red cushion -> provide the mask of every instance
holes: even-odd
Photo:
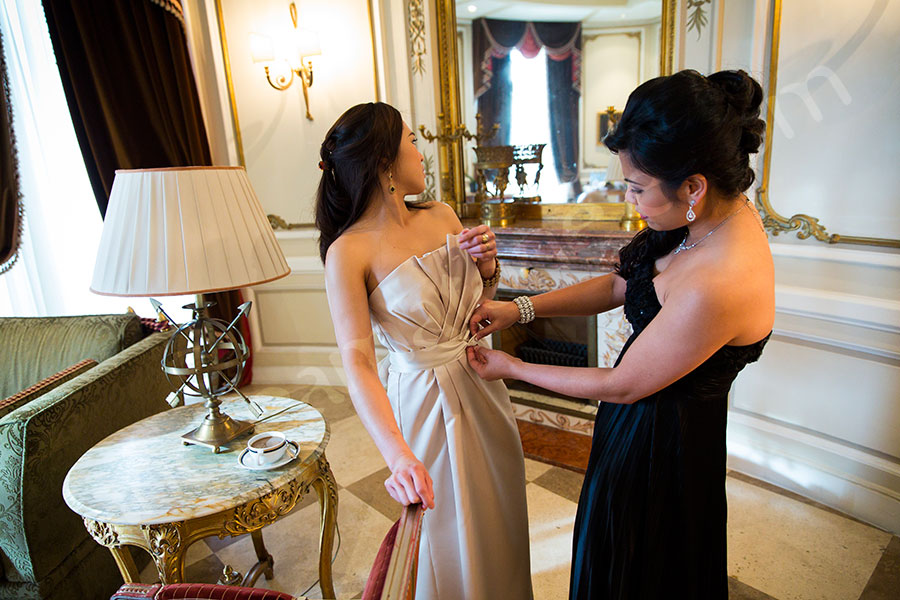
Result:
[[[163,586],[159,584],[145,584],[133,583],[124,585],[112,596],[111,600],[295,600],[293,596],[280,592],[258,588],[252,588],[211,584],[171,584]]]
[[[400,521],[398,520],[391,528],[381,544],[368,578],[362,596],[362,600],[379,600],[382,594],[386,579],[387,572],[390,562],[392,552],[395,544]]]
[[[207,584],[185,584],[170,584],[163,587],[155,597],[155,600],[190,600],[194,599],[211,600],[295,600],[290,594],[259,588],[253,588]]]

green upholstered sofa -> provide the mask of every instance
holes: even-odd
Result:
[[[0,598],[51,598],[59,600],[109,598],[123,582],[110,552],[89,537],[81,518],[67,507],[62,496],[63,479],[76,460],[96,443],[121,428],[169,407],[165,399],[171,388],[159,365],[169,333],[144,334],[136,314],[38,318],[0,318],[0,400],[84,359],[95,359],[99,364],[5,414],[0,415]]]

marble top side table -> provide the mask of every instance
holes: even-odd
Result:
[[[263,545],[261,529],[290,513],[312,486],[320,502],[319,570],[321,589],[325,598],[334,598],[331,562],[338,499],[335,482],[324,453],[330,434],[324,418],[315,408],[297,400],[267,396],[252,397],[265,411],[263,418],[285,408],[294,407],[255,426],[256,433],[277,430],[299,445],[299,456],[288,464],[271,470],[248,470],[238,466],[238,458],[250,436],[241,436],[229,443],[226,450],[217,454],[200,445],[185,446],[180,435],[194,428],[206,412],[201,403],[164,411],[122,429],[96,444],[75,463],[63,483],[63,497],[70,508],[82,516],[89,533],[97,542],[110,549],[126,583],[139,582],[139,574],[127,546],[137,546],[149,552],[155,562],[162,583],[183,583],[184,558],[188,547],[198,540],[215,534],[221,538],[250,533],[259,562],[243,577],[242,585],[252,585],[262,572],[270,579],[274,562]],[[234,418],[254,420],[244,401],[226,398],[222,408]]]

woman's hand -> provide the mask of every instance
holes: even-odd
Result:
[[[491,333],[505,329],[517,322],[520,317],[519,307],[512,301],[499,301],[487,300],[477,307],[470,318],[469,325],[471,333],[476,340],[483,338]]]
[[[385,480],[385,487],[392,498],[405,506],[412,504],[420,503],[427,508],[433,509],[435,505],[432,479],[422,463],[412,454],[400,456],[391,467],[391,476]]]
[[[495,260],[497,256],[497,248],[495,235],[487,225],[480,225],[471,229],[463,229],[458,236],[459,246],[475,258],[481,272],[483,278],[488,278],[493,274],[495,266]]]
[[[523,362],[519,359],[513,357],[502,351],[486,349],[479,346],[472,346],[467,348],[467,356],[469,364],[481,378],[490,381],[505,378],[512,378],[515,367]]]

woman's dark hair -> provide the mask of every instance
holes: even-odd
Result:
[[[367,208],[373,195],[380,187],[379,174],[393,163],[396,158],[401,140],[403,124],[399,111],[388,104],[378,102],[354,105],[340,116],[327,133],[320,149],[322,174],[316,194],[315,225],[320,232],[319,245],[321,259],[324,264],[328,248],[345,231],[360,218]],[[414,203],[407,203],[412,208]]]
[[[664,192],[672,193],[691,175],[702,174],[716,191],[727,198],[735,197],[750,187],[756,177],[749,163],[749,155],[758,151],[766,125],[760,118],[760,107],[763,97],[761,85],[742,70],[718,72],[706,77],[693,70],[685,70],[669,76],[654,78],[642,84],[631,93],[621,118],[614,129],[603,142],[614,153],[625,152],[636,168],[662,181]],[[682,228],[674,231],[647,231],[639,233],[620,253],[620,272],[629,264],[668,253],[687,234]]]

